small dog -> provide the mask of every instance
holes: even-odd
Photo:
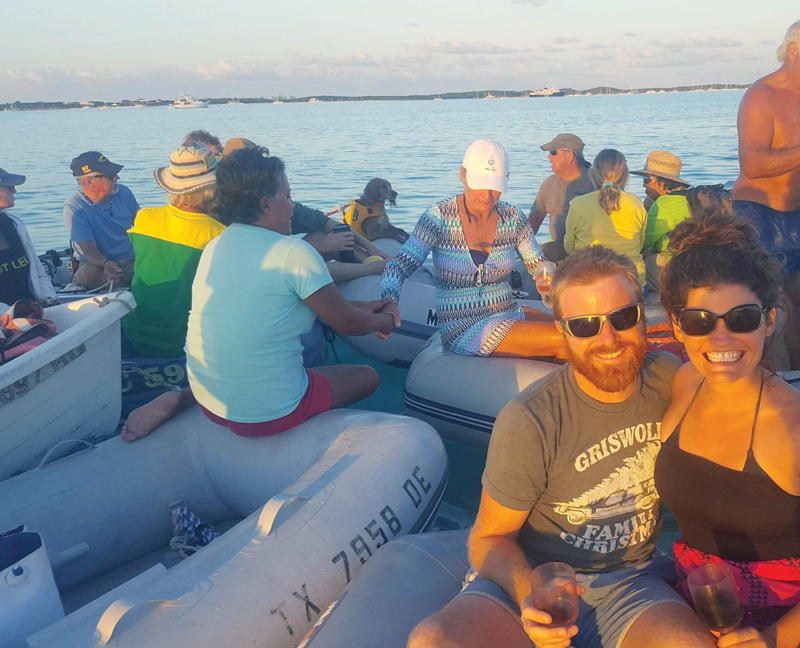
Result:
[[[381,178],[373,178],[366,186],[361,197],[354,201],[360,206],[366,208],[377,208],[378,214],[374,216],[363,215],[360,226],[364,237],[371,241],[382,238],[390,238],[405,243],[409,237],[408,233],[401,229],[390,224],[389,219],[383,208],[384,202],[393,207],[396,205],[397,192],[393,190],[391,185],[388,181]],[[358,210],[362,212],[366,210]]]

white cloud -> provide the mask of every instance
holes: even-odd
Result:
[[[209,79],[214,79],[231,75],[236,72],[236,69],[230,64],[223,60],[219,60],[215,64],[208,66],[199,65],[188,68],[192,71],[204,78]]]
[[[570,36],[560,36],[552,39],[552,42],[556,44],[562,44],[575,43],[582,42],[578,38]]]
[[[701,48],[723,48],[738,47],[743,45],[743,43],[734,39],[720,37],[702,38],[692,38],[666,41],[656,40],[650,40],[651,44],[660,47],[670,49]]]
[[[545,4],[548,0],[512,0],[512,4],[528,5],[537,6],[541,6]]]
[[[505,54],[514,52],[515,50],[498,46],[484,41],[474,42],[470,43],[458,40],[450,41],[441,41],[430,39],[420,45],[420,49],[424,51],[447,54]]]
[[[554,53],[559,52],[563,52],[566,50],[562,48],[555,47],[545,44],[546,45],[542,45],[542,51]]]
[[[599,50],[609,49],[613,49],[617,47],[615,44],[599,43],[592,43],[587,46],[592,49]]]

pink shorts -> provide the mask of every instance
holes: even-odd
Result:
[[[199,405],[201,410],[209,420],[221,426],[226,427],[236,434],[245,437],[254,437],[274,435],[285,431],[299,425],[315,415],[331,409],[332,401],[332,394],[329,379],[324,374],[306,369],[309,382],[306,392],[294,411],[280,418],[270,421],[255,423],[245,423],[230,421],[218,416]]]

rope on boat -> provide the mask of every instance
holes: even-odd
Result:
[[[171,517],[173,536],[169,543],[171,549],[179,552],[182,557],[186,558],[208,544],[213,540],[221,535],[215,528],[204,522],[193,512],[189,509],[184,500],[179,500],[168,505]]]
[[[338,365],[342,363],[339,357],[334,343],[337,338],[336,332],[331,327],[326,324],[322,324],[324,333],[324,337],[325,341],[329,344]]]
[[[127,308],[129,312],[133,312],[134,308],[129,302],[123,299],[116,297],[106,297],[98,298],[96,297],[92,300],[102,308],[113,302],[124,304],[123,305]]]

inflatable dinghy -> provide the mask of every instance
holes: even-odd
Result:
[[[372,359],[389,365],[407,368],[427,341],[437,330],[436,301],[436,290],[432,263],[427,263],[406,280],[402,288],[399,304],[402,319],[400,327],[395,329],[389,340],[381,340],[373,335],[357,336],[344,336],[345,342],[358,352]],[[337,285],[345,299],[359,301],[379,300],[381,276],[365,276]],[[401,250],[402,244],[392,239],[378,239],[373,243],[387,254],[394,256]]]
[[[417,624],[449,603],[460,591],[468,569],[466,544],[469,529],[417,535],[388,543],[359,574],[322,616],[300,648],[346,648],[376,646],[383,648],[405,648],[409,635]]]
[[[400,296],[399,305],[401,316],[401,327],[395,328],[389,340],[382,340],[371,334],[362,336],[343,336],[344,341],[358,352],[374,360],[394,366],[409,367],[414,358],[432,335],[437,332],[436,289],[433,276],[423,269],[419,269],[408,279],[404,282]],[[379,299],[381,276],[365,276],[337,285],[341,292],[347,300],[366,301]]]
[[[247,646],[295,647],[320,615],[379,548],[394,538],[425,530],[433,522],[447,479],[447,458],[440,438],[429,426],[407,417],[355,410],[336,410],[323,413],[287,432],[272,437],[242,438],[210,422],[195,407],[165,424],[147,437],[128,445],[117,438],[0,483],[0,532],[23,524],[42,535],[66,616],[27,638],[31,648],[144,647],[151,648]],[[212,527],[223,534],[183,561],[169,548],[172,514],[186,505],[208,529]],[[21,623],[19,612],[11,622]]]
[[[407,375],[404,391],[404,400],[408,414],[431,424],[443,438],[468,446],[487,449],[495,419],[500,410],[524,388],[555,370],[559,365],[529,359],[467,356],[458,355],[444,349],[438,332],[415,359]]]
[[[57,324],[57,334],[36,348],[0,366],[0,480],[35,466],[50,447],[64,439],[87,439],[94,442],[104,439],[117,428],[120,419],[121,393],[120,319],[135,308],[135,300],[128,291],[111,294],[46,308],[43,316]]]

